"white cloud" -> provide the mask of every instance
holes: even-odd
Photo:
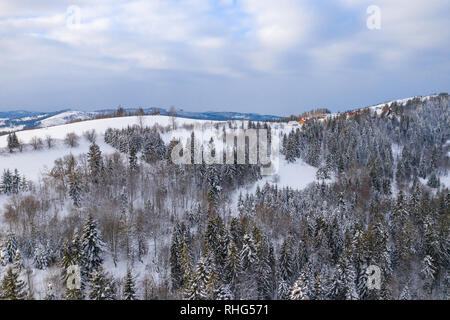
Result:
[[[254,22],[254,31],[261,45],[273,49],[283,50],[301,42],[305,40],[311,27],[313,21],[308,10],[301,6],[302,1],[290,0],[280,0],[276,1],[266,0],[242,0],[241,2],[246,11],[251,15]]]
[[[256,70],[268,72],[277,72],[280,68],[280,61],[285,53],[298,46],[306,43],[309,37],[313,33],[314,27],[314,15],[312,10],[305,5],[306,1],[286,0],[270,1],[272,0],[241,0],[240,3],[248,15],[249,13],[252,28],[249,32],[248,37],[252,47],[246,59]]]
[[[266,78],[289,81],[288,76],[310,78],[317,73],[327,75],[337,71],[358,70],[362,73],[381,72],[420,65],[416,60],[428,55],[430,61],[441,55],[449,54],[450,21],[446,15],[450,10],[450,2],[446,0],[339,0],[340,15],[333,14],[327,4],[336,1],[292,0],[121,0],[22,0],[18,1],[0,1],[0,79],[14,78],[26,73],[33,78],[78,74],[80,69],[96,75],[115,73],[118,77],[127,76],[134,72],[147,75],[152,70],[166,70],[183,74],[208,75],[243,79],[262,75]],[[379,5],[382,11],[382,30],[371,31],[366,28],[366,7],[372,4]],[[66,27],[66,10],[71,4],[81,7],[81,26],[75,30]]]
[[[382,68],[402,68],[427,53],[441,51],[449,53],[450,21],[445,14],[450,11],[450,2],[443,0],[422,1],[418,0],[379,0],[375,1],[369,0],[340,0],[341,4],[355,16],[367,18],[366,9],[369,5],[375,4],[381,8],[381,30],[368,30],[365,24],[361,23],[360,28],[353,33],[348,32],[336,38],[330,39],[329,41],[323,40],[315,47],[310,49],[309,52],[318,68],[324,68],[337,69],[355,64],[358,60],[366,59],[368,69],[376,66]]]

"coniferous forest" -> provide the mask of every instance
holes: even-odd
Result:
[[[260,164],[173,164],[169,155],[177,142],[176,137],[167,144],[162,138],[163,132],[175,129],[156,126],[134,125],[124,129],[111,128],[98,134],[91,132],[82,137],[67,136],[65,144],[76,144],[78,139],[89,139],[89,153],[61,157],[36,181],[32,181],[13,167],[1,170],[0,191],[2,199],[0,237],[0,299],[69,299],[108,300],[195,299],[326,300],[449,299],[450,217],[450,192],[441,179],[448,176],[450,143],[449,95],[441,94],[425,99],[413,99],[403,104],[395,102],[378,113],[368,108],[356,112],[335,114],[324,119],[311,118],[306,124],[280,132],[280,156],[288,163],[303,162],[317,169],[315,181],[302,189],[280,187],[275,183],[268,183],[251,192],[243,192],[243,187],[261,180]],[[247,128],[275,128],[281,122],[245,122]],[[12,133],[8,139],[9,153],[20,152],[20,142]],[[379,288],[368,286],[374,266],[379,273]],[[75,276],[72,266],[79,266],[79,286],[66,285]],[[97,140],[102,138],[115,152],[103,152]],[[51,143],[34,142],[43,149],[51,149]],[[193,139],[199,133],[193,128],[185,128]],[[216,125],[232,128],[235,123],[223,122]],[[214,149],[214,140],[204,147]]]

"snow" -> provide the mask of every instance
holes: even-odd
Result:
[[[19,139],[23,143],[29,143],[33,137],[39,137],[43,139],[47,136],[51,136],[55,141],[55,145],[51,150],[44,147],[40,150],[31,150],[30,146],[25,146],[24,151],[11,153],[6,149],[7,145],[7,136],[0,136],[0,172],[7,168],[12,170],[17,168],[26,178],[33,181],[37,181],[41,174],[52,168],[55,160],[70,154],[76,156],[88,152],[90,143],[81,135],[85,132],[94,129],[97,134],[96,142],[104,154],[112,153],[116,151],[114,148],[104,142],[104,132],[109,128],[116,128],[120,129],[140,123],[140,119],[136,115],[131,117],[111,118],[104,119],[90,120],[50,127],[21,131],[16,133]],[[144,116],[141,123],[146,126],[160,125],[161,127],[172,126],[172,121],[171,117],[165,116]],[[214,123],[208,120],[196,120],[180,118],[176,118],[175,122],[177,126],[196,124],[203,126]],[[186,137],[190,135],[190,131],[181,128],[161,135],[163,139],[167,144],[172,137],[182,136]],[[66,133],[75,132],[80,137],[78,146],[73,148],[68,147],[63,143]]]
[[[440,181],[445,187],[450,189],[450,174],[445,175],[447,176],[443,176],[439,177]]]
[[[52,126],[61,125],[65,124],[68,120],[73,119],[82,119],[84,120],[89,118],[89,115],[83,112],[75,111],[67,111],[45,119],[41,120],[40,125],[42,127],[47,127]]]
[[[311,183],[315,181],[316,177],[317,168],[316,168],[305,163],[301,160],[297,160],[297,161],[293,163],[289,163],[282,157],[279,168],[278,173],[272,176],[266,176],[256,183],[262,187],[266,182],[272,184],[276,183],[281,188],[285,187],[289,187],[293,189],[302,189]],[[256,191],[256,185],[255,188]]]
[[[55,139],[64,139],[67,133],[74,132],[79,135],[86,131],[94,129],[98,133],[104,133],[109,128],[116,128],[120,129],[139,124],[139,117],[135,116],[128,117],[124,117],[90,120],[67,124],[43,128],[16,132],[20,141],[27,143],[35,136],[44,138],[48,135]],[[164,127],[172,124],[170,116],[143,116],[142,121],[143,125],[148,126],[159,125]],[[179,125],[197,123],[211,123],[211,121],[203,120],[196,120],[180,118],[176,118],[176,124]],[[5,148],[7,145],[7,135],[3,136],[0,136],[0,148]]]
[[[0,168],[9,169],[13,170],[17,168],[20,174],[25,176],[28,180],[37,181],[41,175],[52,168],[56,159],[61,158],[67,155],[71,154],[75,156],[88,152],[90,143],[83,138],[80,138],[79,144],[77,147],[71,148],[67,147],[61,142],[51,149],[44,148],[40,150],[28,150],[23,152],[5,153],[0,155]],[[115,149],[102,141],[104,139],[97,139],[97,143],[102,151],[105,153],[113,153]]]
[[[24,129],[25,125],[16,125],[18,126],[8,127],[2,127],[1,126],[0,131],[5,132],[9,132],[13,131],[22,130]]]
[[[237,207],[237,203],[240,192],[244,195],[247,193],[252,194],[256,192],[258,186],[262,189],[267,182],[272,185],[277,184],[279,188],[289,187],[293,189],[299,190],[303,189],[312,183],[316,181],[316,173],[318,169],[305,163],[299,159],[293,163],[289,163],[285,160],[284,156],[280,156],[280,163],[278,171],[275,175],[269,176],[265,176],[255,183],[242,188],[237,189],[231,197],[231,201],[235,210]]]
[[[438,95],[432,95],[428,96],[423,96],[425,97],[418,96],[395,100],[388,102],[368,107],[371,111],[373,111],[378,115],[382,114],[383,108],[386,104],[389,108],[392,104],[397,103],[395,104],[403,106],[405,105],[410,101],[414,99],[420,98],[422,102],[428,100],[433,97],[435,97]]]

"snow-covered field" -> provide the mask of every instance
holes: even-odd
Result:
[[[7,152],[0,153],[0,168],[13,170],[16,169],[29,180],[36,181],[38,180],[42,173],[48,172],[53,167],[55,159],[62,158],[67,155],[71,154],[75,156],[88,152],[90,143],[82,137],[80,140],[78,147],[70,148],[66,146],[59,141],[57,145],[51,149],[48,149],[44,147],[40,150],[27,150],[27,151],[11,153]],[[97,143],[102,151],[105,153],[112,153],[116,150],[104,142],[102,137],[97,139]]]
[[[79,135],[86,131],[95,129],[97,133],[104,133],[109,128],[116,128],[120,129],[129,126],[140,124],[140,118],[136,116],[126,117],[110,118],[84,121],[61,125],[17,132],[17,135],[20,141],[27,143],[35,136],[44,138],[48,135],[55,139],[64,139],[67,133],[73,132]],[[163,127],[172,125],[172,121],[171,117],[165,116],[142,116],[142,124],[145,126],[149,126],[158,125]],[[176,125],[180,125],[198,123],[211,123],[211,121],[186,119],[182,118],[176,118]],[[0,136],[0,148],[5,148],[7,145],[7,135],[3,136]]]
[[[41,137],[43,140],[48,136],[55,140],[55,146],[49,150],[45,146],[39,150],[32,150],[31,145],[25,146],[24,151],[11,153],[7,149],[7,135],[0,136],[0,169],[18,169],[20,173],[25,175],[28,179],[37,180],[42,173],[45,172],[53,166],[55,160],[70,154],[75,156],[88,152],[90,143],[83,137],[83,133],[94,129],[98,135],[96,141],[103,153],[111,153],[116,150],[104,142],[104,132],[109,128],[115,128],[120,129],[135,125],[168,127],[172,130],[163,132],[161,136],[165,143],[169,143],[172,138],[185,138],[189,137],[192,130],[196,132],[197,137],[203,136],[204,142],[210,136],[204,132],[213,130],[214,125],[218,123],[225,124],[224,122],[205,120],[197,120],[182,118],[175,118],[176,129],[172,131],[173,120],[170,116],[157,116],[145,116],[141,117],[133,116],[82,121],[73,123],[16,132],[18,139],[25,144],[29,144],[33,137]],[[280,178],[280,183],[289,185],[295,188],[301,180],[296,179],[293,173],[297,171],[294,164],[287,165],[281,161],[279,174]],[[67,134],[72,132],[80,136],[79,143],[77,147],[70,148],[62,142]],[[275,123],[272,127],[283,130],[292,130],[292,128]],[[235,123],[237,127],[241,127],[241,120]],[[191,126],[186,129],[183,127],[184,125]],[[201,134],[197,134],[200,129]],[[273,181],[267,178],[264,181],[268,180]]]
[[[283,157],[280,161],[280,163],[278,171],[275,175],[265,176],[255,184],[244,189],[246,193],[247,192],[251,193],[255,192],[258,185],[261,189],[266,183],[273,184],[277,184],[280,188],[289,187],[295,189],[303,189],[311,183],[315,181],[316,177],[317,168],[311,166],[305,163],[301,160],[297,160],[296,162],[292,163],[288,163]]]
[[[231,197],[231,208],[236,215],[237,213],[237,205],[240,193],[244,196],[247,194],[254,194],[259,186],[261,190],[266,183],[272,185],[277,184],[279,188],[283,188],[288,187],[299,190],[303,189],[312,183],[316,181],[316,173],[318,169],[307,164],[300,160],[298,160],[293,163],[289,163],[282,157],[280,159],[278,171],[275,175],[265,176],[260,180],[255,183],[247,185],[246,187],[238,188]]]
[[[114,118],[84,121],[68,124],[49,127],[30,130],[20,131],[16,133],[20,141],[26,144],[30,142],[33,137],[39,137],[43,139],[48,136],[52,137],[55,141],[55,146],[49,150],[45,146],[39,150],[34,150],[29,146],[25,147],[23,152],[19,152],[9,153],[7,149],[7,136],[0,136],[0,167],[1,171],[8,168],[12,170],[17,168],[21,174],[25,175],[27,179],[36,181],[42,173],[49,169],[53,166],[55,160],[70,154],[75,156],[88,152],[90,143],[82,136],[85,131],[95,130],[97,134],[96,142],[104,153],[112,153],[116,150],[104,142],[104,132],[109,128],[123,128],[141,123],[147,126],[158,125],[164,127],[172,125],[172,119],[167,116],[146,116],[141,118],[134,116],[130,117]],[[80,136],[79,145],[73,148],[64,145],[63,140],[67,133],[73,132]],[[198,124],[203,125],[211,121],[184,119],[178,118],[175,120],[177,126],[181,126],[185,124]],[[169,134],[163,134],[162,137],[167,144],[171,137],[182,133],[183,129],[179,129],[174,132]]]

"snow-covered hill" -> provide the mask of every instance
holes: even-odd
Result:
[[[100,116],[113,116],[117,110],[111,109],[97,111],[90,112],[71,110],[65,110],[48,113],[42,112],[15,111],[7,112],[0,112],[0,135],[8,132],[41,127],[46,127],[64,124],[74,121],[93,119]],[[263,115],[252,113],[226,112],[191,112],[180,109],[175,111],[178,118],[183,118],[201,120],[221,121],[232,120],[242,120],[263,121],[276,119],[281,117],[270,115]],[[156,113],[163,116],[168,116],[170,112],[165,109],[159,108],[147,108],[142,111],[148,115]],[[136,115],[139,109],[125,109],[124,114]]]
[[[395,100],[380,104],[368,107],[371,111],[377,113],[375,114],[380,115],[383,111],[384,106],[390,107],[394,104],[401,106],[405,105],[409,102],[415,99],[420,99],[420,101],[424,102],[428,100],[433,97],[435,97],[438,95],[430,95],[426,96],[417,96],[403,99]]]
[[[29,179],[37,182],[41,175],[53,167],[55,160],[70,154],[76,156],[88,152],[90,143],[83,137],[83,133],[93,130],[97,133],[96,141],[104,154],[112,153],[117,150],[104,142],[104,132],[109,128],[121,129],[135,125],[142,125],[151,127],[155,125],[171,129],[160,134],[162,138],[167,145],[173,137],[188,137],[192,130],[204,130],[218,123],[226,124],[220,121],[199,120],[184,118],[175,118],[176,129],[172,130],[173,120],[168,116],[156,115],[139,117],[135,116],[110,118],[90,120],[21,131],[16,132],[18,138],[25,146],[22,152],[9,153],[7,149],[7,135],[0,136],[0,168],[17,169]],[[281,186],[288,186],[294,188],[302,188],[315,180],[316,169],[301,162],[289,164],[281,160],[278,176],[265,179],[258,185],[262,186],[266,182],[277,183]],[[34,150],[30,144],[34,136],[44,140],[48,136],[55,140],[55,146],[49,150],[46,146],[39,150]],[[67,134],[72,132],[80,136],[79,146],[71,148],[65,145],[63,141]],[[272,128],[282,133],[294,129],[284,124],[272,123]],[[59,115],[46,119],[46,124],[55,124],[62,119]],[[77,115],[68,111],[64,116]],[[242,125],[240,120],[236,120],[238,128]],[[248,186],[253,190],[256,186]]]
[[[18,169],[22,173],[29,179],[37,180],[41,173],[52,167],[55,160],[69,154],[77,155],[88,152],[89,142],[82,137],[83,133],[91,130],[95,130],[98,136],[96,140],[103,152],[111,153],[116,150],[104,142],[104,132],[109,128],[115,128],[120,129],[141,123],[145,126],[151,126],[158,125],[162,127],[172,125],[172,119],[167,116],[145,116],[141,118],[135,116],[129,117],[111,118],[91,120],[21,131],[16,132],[18,138],[20,142],[28,145],[34,136],[44,140],[48,135],[55,140],[55,146],[50,150],[45,147],[39,150],[33,150],[30,146],[26,146],[22,152],[9,153],[7,149],[7,135],[0,136],[0,168]],[[63,141],[67,134],[72,132],[80,136],[78,147],[71,148],[67,147]],[[209,121],[178,118],[175,120],[177,126],[197,124],[201,124],[212,123]],[[61,118],[57,117],[47,119],[53,123],[57,123]],[[167,134],[162,136],[168,142],[172,134]]]
[[[51,235],[58,234],[53,230],[75,222],[81,225],[80,213],[96,212],[107,247],[103,268],[116,279],[122,281],[130,264],[130,256],[125,254],[125,237],[120,231],[110,238],[109,220],[119,221],[119,210],[125,201],[130,203],[130,217],[143,217],[142,221],[150,221],[141,237],[136,237],[146,248],[140,260],[134,257],[133,271],[142,291],[144,280],[150,279],[153,286],[159,288],[167,285],[170,250],[174,217],[192,217],[192,231],[203,232],[194,219],[208,212],[206,205],[202,212],[198,211],[203,193],[194,188],[200,183],[194,180],[189,185],[178,176],[166,175],[168,166],[164,161],[153,164],[143,162],[138,171],[144,179],[136,179],[130,165],[130,157],[122,153],[120,164],[110,176],[116,178],[105,183],[89,182],[92,174],[88,171],[82,175],[77,170],[87,169],[86,158],[80,158],[75,173],[80,175],[80,180],[91,188],[78,195],[83,202],[79,210],[70,193],[70,185],[63,193],[58,190],[59,178],[49,177],[44,181],[38,179],[54,165],[55,160],[70,154],[77,156],[88,152],[90,143],[83,133],[93,130],[97,133],[96,141],[103,155],[114,153],[116,149],[105,143],[104,134],[108,128],[122,129],[132,125],[159,126],[162,139],[166,145],[172,138],[187,137],[194,131],[196,138],[209,130],[221,131],[228,126],[228,122],[169,117],[164,115],[116,117],[65,123],[66,119],[77,119],[82,115],[75,110],[39,119],[46,127],[19,131],[15,134],[23,144],[23,150],[10,153],[7,147],[7,136],[0,136],[0,175],[6,169],[16,169],[28,179],[34,182],[34,188],[11,195],[0,194],[0,231],[6,235],[12,221],[5,208],[12,208],[22,200],[27,204],[34,198],[42,198],[42,204],[50,203],[50,208],[39,212],[38,228],[42,241],[30,233],[26,238],[31,247],[25,251],[23,244],[20,250],[24,254],[23,265],[32,269],[29,278],[36,298],[41,299],[45,297],[49,283],[60,283],[60,266],[55,263],[40,270],[36,258],[41,256],[41,248],[56,248],[61,251],[62,246],[47,239]],[[355,167],[355,171],[346,171],[347,175],[332,175],[325,182],[334,181],[338,183],[330,188],[309,185],[316,181],[316,173],[323,169],[322,165],[296,156],[288,163],[284,156],[280,156],[280,166],[277,174],[259,179],[242,179],[236,187],[225,189],[221,210],[225,221],[241,214],[238,199],[241,192],[246,200],[247,212],[269,230],[278,255],[284,238],[294,226],[298,231],[326,223],[327,230],[338,230],[339,241],[343,244],[344,229],[352,230],[351,224],[353,219],[369,220],[364,214],[371,212],[366,208],[360,208],[366,201],[359,201],[357,207],[351,202],[363,198],[355,194],[361,191],[358,185],[352,185],[352,180],[366,168]],[[326,137],[340,134],[316,123],[311,126],[290,126],[286,123],[269,123],[273,131],[281,135],[299,129],[307,136],[309,128],[323,129]],[[44,139],[51,136],[55,145],[50,149],[45,146],[35,151],[31,143],[34,137]],[[392,148],[394,161],[391,165],[395,171],[404,146],[393,144]],[[76,133],[79,137],[79,146],[69,147],[63,141],[68,133]],[[130,142],[143,134],[137,129],[135,135],[116,135],[116,141],[122,140],[130,146]],[[346,146],[339,154],[351,154],[352,147],[358,150],[362,145],[348,144],[343,138],[339,145]],[[359,141],[364,141],[363,137],[374,133],[367,133],[362,125],[352,132]],[[396,177],[392,182],[392,201],[385,203],[394,203],[399,189]],[[237,128],[246,127],[247,120],[237,120],[231,125]],[[98,196],[104,187],[111,187],[113,198],[105,193]],[[355,122],[349,118],[343,126],[350,131]],[[318,136],[312,135],[310,147],[318,140],[320,145],[325,145]],[[120,236],[120,249],[116,255],[115,236]],[[342,192],[339,183],[347,186],[351,197]],[[326,158],[327,152],[314,154],[314,159]],[[316,245],[308,250],[310,256],[318,252]],[[371,107],[376,114],[386,104]],[[6,267],[0,266],[0,279],[6,274]],[[265,183],[276,184],[279,188],[264,188]],[[121,179],[123,172],[130,172],[129,179]],[[445,175],[440,181],[448,186],[449,180]],[[391,131],[381,132],[387,141]],[[57,291],[61,297],[65,289],[62,285]],[[435,117],[439,118],[445,108],[440,108]],[[167,187],[162,193],[157,189],[167,183]],[[216,177],[218,172],[210,170],[209,176]],[[23,115],[32,120],[40,115]],[[302,191],[282,190],[285,186]],[[367,116],[367,121],[375,121],[374,116]],[[320,169],[304,162],[321,165]],[[185,192],[175,188],[182,184]],[[330,218],[340,219],[335,225]],[[336,200],[344,197],[341,211],[341,203]],[[202,233],[198,233],[200,240],[205,238]],[[370,147],[366,147],[367,152],[374,152]],[[264,191],[256,193],[258,186]],[[351,136],[345,133],[339,138]],[[397,104],[408,102],[396,100]],[[387,200],[391,195],[383,194]],[[427,180],[419,180],[425,185]],[[224,190],[221,185],[216,190]],[[450,141],[442,147],[447,148]],[[443,129],[449,126],[439,125]],[[450,151],[444,150],[450,157]],[[163,193],[171,195],[166,198]]]
[[[4,112],[0,112],[0,134],[9,132],[40,127],[45,127],[63,124],[75,120],[83,120],[92,118],[100,114],[96,112],[73,111],[63,110],[64,111],[48,112],[50,113],[40,112],[18,111]]]
[[[58,114],[41,120],[39,126],[42,127],[46,127],[60,125],[65,124],[68,122],[75,120],[86,120],[91,118],[96,115],[98,114],[94,112],[71,111],[65,111],[63,112]]]

